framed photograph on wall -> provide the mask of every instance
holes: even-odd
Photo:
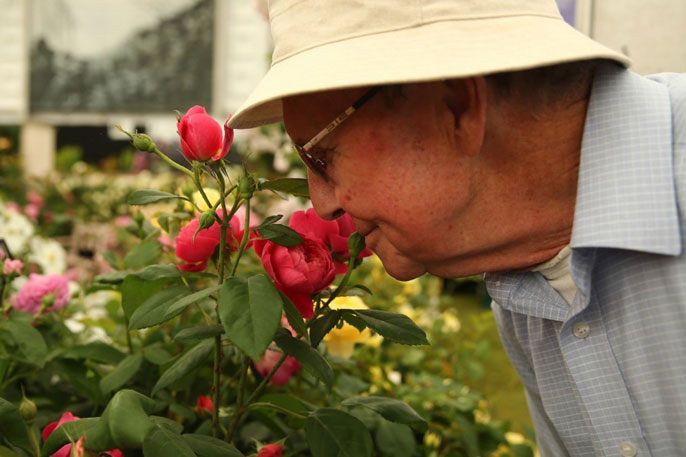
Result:
[[[49,113],[168,113],[175,109],[184,110],[195,104],[211,105],[212,100],[213,72],[214,0],[32,0],[30,13],[29,86],[29,108],[32,114]]]

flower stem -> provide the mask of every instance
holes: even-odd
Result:
[[[289,415],[302,419],[306,419],[307,416],[292,411],[280,406],[273,403],[265,402],[255,402],[246,407],[249,409],[265,407],[271,408]]]
[[[163,153],[155,146],[154,149],[154,153],[164,160],[168,164],[174,168],[186,174],[192,178],[194,177],[193,173],[190,170],[175,162]]]

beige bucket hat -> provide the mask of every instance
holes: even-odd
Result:
[[[269,6],[271,30],[275,46],[271,68],[230,121],[230,127],[249,128],[282,120],[281,98],[292,95],[341,88],[456,78],[529,68],[591,58],[608,58],[628,67],[629,58],[595,42],[564,22],[554,0],[270,0]]]

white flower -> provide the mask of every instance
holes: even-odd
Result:
[[[20,252],[24,250],[29,239],[34,233],[34,228],[31,222],[23,215],[15,211],[4,208],[0,215],[0,239],[4,239],[12,254],[16,256]]]
[[[43,274],[62,274],[66,269],[66,252],[59,242],[49,239],[34,237],[30,243],[30,253],[28,257],[29,261],[37,264],[41,267]]]

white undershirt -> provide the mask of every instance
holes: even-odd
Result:
[[[572,279],[570,270],[571,248],[567,245],[553,258],[533,268],[532,270],[541,273],[549,283],[562,297],[571,307],[571,305],[578,290]]]

